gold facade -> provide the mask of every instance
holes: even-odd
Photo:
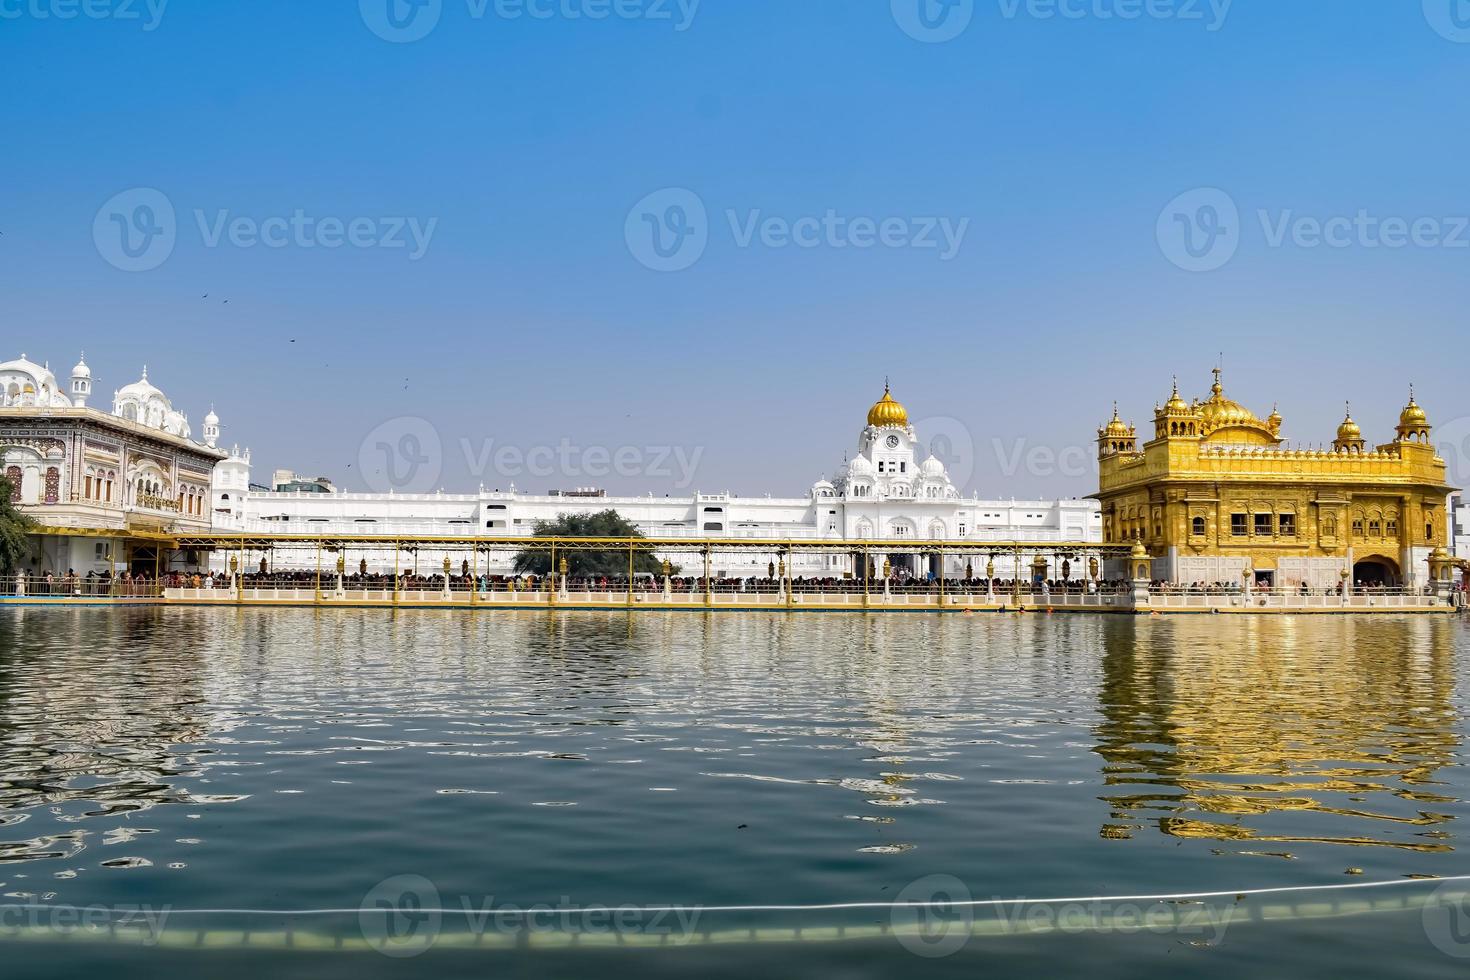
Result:
[[[1115,407],[1112,420],[1098,430],[1101,504],[1106,543],[1140,542],[1154,560],[1155,577],[1184,583],[1236,581],[1243,576],[1280,587],[1334,587],[1345,577],[1355,584],[1427,585],[1431,555],[1449,542],[1446,463],[1435,453],[1428,416],[1411,394],[1391,442],[1370,448],[1349,410],[1330,449],[1291,448],[1281,438],[1283,418],[1275,409],[1265,420],[1226,397],[1218,370],[1208,399],[1185,402],[1176,383],[1171,397],[1154,411],[1153,436],[1140,447],[1137,427],[1123,422]]]

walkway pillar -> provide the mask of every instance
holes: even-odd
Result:
[[[1135,609],[1148,609],[1151,604],[1150,588],[1152,563],[1148,552],[1140,542],[1135,542],[1131,553],[1129,565],[1131,573],[1132,601]]]

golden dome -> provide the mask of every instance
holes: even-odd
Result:
[[[1221,372],[1218,368],[1214,370],[1215,377],[1211,397],[1199,406],[1199,412],[1206,432],[1227,428],[1243,428],[1254,429],[1267,433],[1272,433],[1269,424],[1260,420],[1253,412],[1236,402],[1224,396],[1221,380]]]
[[[868,411],[867,422],[869,426],[906,428],[908,424],[908,415],[904,406],[892,398],[889,386],[886,382],[883,397]]]
[[[1349,406],[1344,420],[1337,430],[1337,440],[1344,443],[1360,441],[1362,437],[1361,427],[1353,420]]]
[[[1165,407],[1166,411],[1171,414],[1182,414],[1187,413],[1190,409],[1189,404],[1184,401],[1180,394],[1176,377],[1174,381],[1173,392]]]
[[[1117,404],[1115,401],[1113,417],[1102,431],[1103,437],[1116,438],[1127,438],[1134,434],[1130,426],[1123,422],[1119,415]]]
[[[1428,425],[1427,413],[1416,403],[1413,390],[1411,385],[1409,402],[1401,414],[1400,423],[1401,427],[1419,427]]]

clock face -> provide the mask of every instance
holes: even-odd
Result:
[[[894,449],[898,448],[900,441],[899,437],[896,435],[889,435],[887,438],[886,443],[889,449]]]

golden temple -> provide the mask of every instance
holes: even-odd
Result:
[[[1287,447],[1281,435],[1284,419],[1275,408],[1265,420],[1226,395],[1218,368],[1208,399],[1185,401],[1176,382],[1168,401],[1155,407],[1153,437],[1140,446],[1137,427],[1124,422],[1115,407],[1112,419],[1098,430],[1100,498],[1106,544],[1135,542],[1149,553],[1155,579],[1175,583],[1238,584],[1244,579],[1257,586],[1314,590],[1364,586],[1424,587],[1432,581],[1431,570],[1448,562],[1447,464],[1435,453],[1429,419],[1412,392],[1390,442],[1370,448],[1349,409],[1329,450]]]

